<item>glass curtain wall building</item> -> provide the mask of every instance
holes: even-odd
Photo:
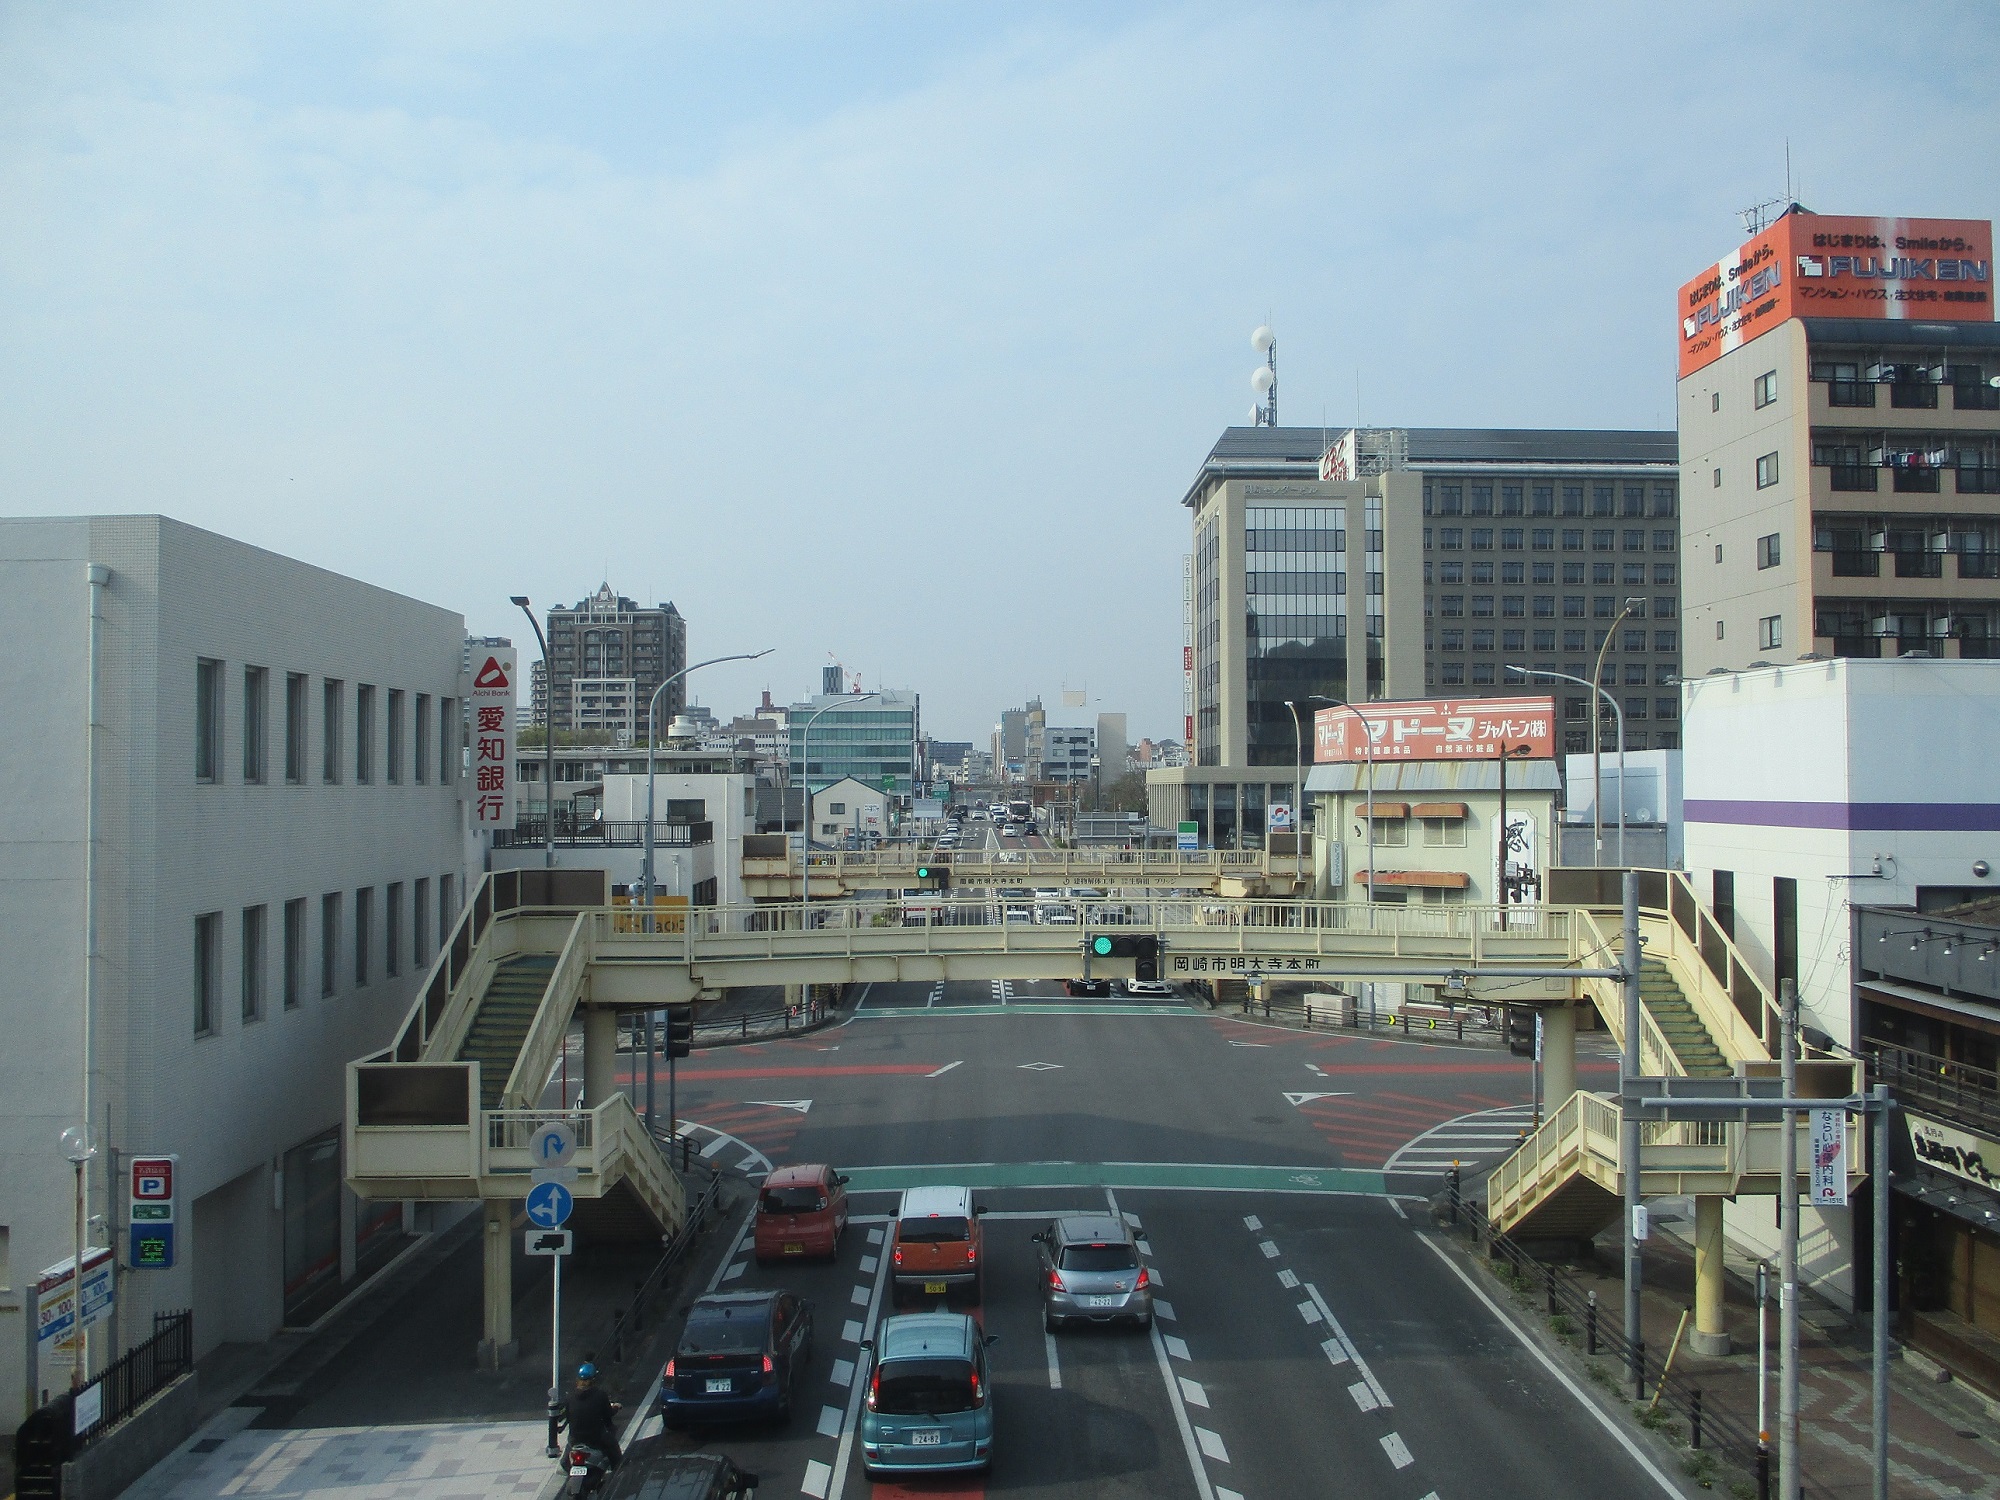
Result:
[[[1245,512],[1245,615],[1247,711],[1251,764],[1291,763],[1294,753],[1293,722],[1287,703],[1316,695],[1346,700],[1348,635],[1347,508],[1342,505],[1272,507],[1252,505]],[[1371,671],[1379,683],[1380,641],[1371,637]],[[1380,596],[1370,596],[1370,626],[1379,629]],[[1380,590],[1379,552],[1369,555],[1379,565],[1366,576]]]
[[[853,698],[853,706],[846,706],[845,696],[820,695],[789,707],[789,765],[794,784],[820,786],[848,777],[906,797],[915,790],[920,730],[920,696],[907,690],[889,690]],[[808,720],[810,724],[810,761],[807,757]]]

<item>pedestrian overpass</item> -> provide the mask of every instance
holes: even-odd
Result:
[[[679,1229],[686,1199],[670,1161],[614,1082],[618,1015],[690,1006],[731,986],[1132,976],[1135,960],[1092,958],[1090,938],[1149,934],[1160,940],[1162,976],[1430,983],[1469,1001],[1537,1006],[1544,1013],[1547,1120],[1490,1178],[1488,1213],[1497,1227],[1522,1235],[1590,1237],[1615,1218],[1620,1194],[1617,1098],[1575,1090],[1575,1002],[1589,1001],[1624,1040],[1617,870],[1551,871],[1551,903],[1531,907],[1423,906],[1161,894],[1141,883],[1099,884],[1104,896],[1067,902],[1044,922],[1015,921],[1002,901],[911,902],[883,899],[646,910],[613,902],[608,874],[587,869],[492,872],[477,886],[392,1043],[348,1067],[345,1138],[348,1185],[363,1198],[481,1200],[488,1205],[485,1348],[496,1358],[511,1344],[511,1221],[532,1177],[527,1138],[541,1121],[564,1117],[576,1138],[575,1222],[582,1231],[650,1237]],[[1679,872],[1641,872],[1642,1073],[1721,1077],[1773,1059],[1777,1006]],[[1648,1125],[1641,1174],[1645,1193],[1696,1193],[1698,1242],[1712,1220],[1713,1331],[1720,1332],[1720,1200],[1725,1194],[1774,1191],[1777,1125]],[[574,1108],[541,1106],[577,1014],[584,1022],[583,1094]]]
[[[758,901],[796,901],[804,895],[809,876],[811,900],[840,900],[873,892],[918,888],[920,869],[946,872],[950,887],[958,890],[1008,887],[1173,890],[1230,897],[1297,896],[1308,892],[1312,878],[1311,837],[1300,836],[1300,851],[1259,849],[1178,851],[1113,848],[1037,848],[923,849],[911,843],[895,843],[862,850],[812,850],[802,871],[798,852],[783,835],[751,835],[744,838],[742,871],[745,893]]]

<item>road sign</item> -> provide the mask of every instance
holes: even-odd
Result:
[[[176,1177],[177,1155],[135,1156],[128,1161],[128,1201],[126,1217],[128,1224],[127,1265],[133,1269],[169,1269],[175,1265]]]
[[[537,1230],[528,1230],[525,1237],[526,1253],[532,1256],[554,1257],[571,1255],[573,1248],[573,1235],[571,1231],[559,1229],[551,1230]]]
[[[573,1209],[574,1199],[569,1189],[559,1182],[549,1182],[532,1187],[526,1199],[526,1213],[531,1223],[540,1229],[557,1229],[567,1221]]]
[[[1178,823],[1177,832],[1177,852],[1198,852],[1200,847],[1199,825],[1192,821],[1183,821]]]
[[[569,1125],[561,1121],[546,1121],[535,1129],[528,1142],[532,1164],[537,1167],[556,1167],[568,1165],[576,1151],[576,1137]]]
[[[43,1351],[65,1356],[74,1354],[77,1323],[77,1300],[75,1264],[71,1258],[43,1271],[36,1281],[37,1341]],[[85,1328],[108,1316],[112,1309],[114,1290],[113,1252],[103,1247],[85,1252],[82,1297],[82,1323]]]
[[[1810,1200],[1814,1207],[1845,1207],[1848,1203],[1846,1144],[1846,1114],[1841,1109],[1815,1109],[1810,1111]]]

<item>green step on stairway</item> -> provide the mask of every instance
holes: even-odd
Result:
[[[1641,1003],[1689,1077],[1728,1077],[1734,1071],[1664,961],[1648,957],[1642,961],[1640,980]]]
[[[545,996],[557,959],[554,955],[524,955],[502,960],[489,980],[459,1054],[459,1060],[481,1063],[481,1109],[495,1109]]]

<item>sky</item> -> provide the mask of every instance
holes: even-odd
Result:
[[[1058,723],[1124,710],[1131,736],[1179,734],[1183,495],[1218,434],[1249,419],[1254,326],[1276,328],[1283,423],[1651,428],[1672,422],[1675,288],[1744,238],[1738,210],[1785,192],[1819,212],[1991,219],[2000,205],[2000,17],[1990,0],[1785,4],[860,4],[112,4],[12,0],[0,22],[0,514],[162,513],[462,612],[472,633],[533,637],[509,596],[572,604],[602,583],[687,617],[690,659],[776,648],[692,678],[692,697],[724,715],[811,692],[831,659],[872,687],[916,688],[933,735],[983,743],[1002,709],[1039,694]]]

